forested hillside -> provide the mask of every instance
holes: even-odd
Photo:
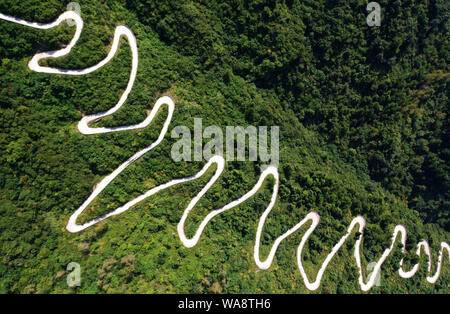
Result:
[[[177,105],[167,135],[161,144],[125,170],[78,219],[82,222],[105,214],[156,186],[198,172],[206,162],[176,162],[171,159],[171,129],[180,124],[193,129],[194,118],[203,118],[203,125],[280,126],[280,196],[265,225],[262,238],[262,256],[266,257],[274,240],[314,210],[321,215],[321,222],[309,239],[303,258],[307,274],[312,281],[326,256],[343,235],[352,219],[361,214],[367,222],[362,245],[363,265],[376,261],[390,244],[394,227],[401,223],[408,231],[405,259],[405,269],[420,261],[419,274],[408,280],[398,276],[399,261],[403,256],[400,244],[382,267],[380,285],[372,288],[369,293],[449,293],[449,261],[446,257],[439,281],[433,285],[427,283],[427,255],[415,256],[418,241],[426,239],[432,248],[434,275],[441,241],[450,241],[450,177],[449,116],[450,48],[448,0],[378,1],[383,9],[381,27],[369,27],[366,23],[366,0],[244,1],[97,0],[80,2],[84,28],[79,41],[68,56],[40,63],[67,69],[83,69],[106,58],[116,25],[125,24],[136,34],[139,51],[139,65],[136,83],[125,105],[116,113],[100,121],[96,126],[118,126],[140,123],[161,95],[170,95]],[[296,262],[297,247],[307,227],[283,241],[269,270],[259,270],[252,257],[257,222],[270,200],[272,185],[269,179],[263,190],[243,204],[212,219],[196,247],[188,249],[178,239],[176,227],[186,206],[212,175],[161,192],[123,214],[113,217],[80,233],[70,234],[65,227],[71,214],[85,201],[97,183],[136,152],[155,142],[168,111],[163,108],[154,124],[139,130],[87,136],[78,132],[77,123],[84,115],[104,111],[114,106],[128,83],[132,56],[127,42],[123,39],[116,57],[102,69],[79,77],[30,72],[27,63],[35,53],[60,49],[69,43],[76,29],[65,24],[50,30],[38,30],[0,19],[0,293],[110,293],[127,292],[150,293],[311,293],[304,284]],[[224,173],[187,219],[187,234],[191,237],[207,213],[236,199],[251,189],[259,178],[261,162],[227,162]],[[356,233],[332,260],[316,293],[360,293],[353,249]],[[66,10],[67,1],[1,0],[0,13],[35,22],[50,23]],[[81,287],[68,288],[66,267],[71,261],[81,264]]]

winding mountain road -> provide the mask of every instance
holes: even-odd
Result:
[[[221,175],[224,169],[225,162],[222,156],[213,156],[198,173],[189,177],[173,180],[152,189],[122,206],[103,216],[92,220],[82,225],[76,223],[77,218],[106,187],[128,166],[158,145],[164,138],[170,124],[175,107],[173,100],[167,96],[159,98],[150,113],[144,121],[138,124],[129,126],[93,128],[89,123],[114,113],[123,105],[132,89],[135,80],[138,67],[138,50],[135,36],[129,28],[123,25],[118,26],[115,31],[112,46],[106,58],[97,64],[88,68],[79,70],[69,70],[39,66],[39,60],[66,56],[77,43],[83,28],[83,19],[73,11],[67,11],[60,15],[56,21],[48,24],[32,23],[0,13],[0,19],[39,29],[48,29],[58,26],[64,21],[71,19],[75,21],[76,29],[75,34],[68,46],[61,50],[39,53],[32,57],[28,64],[30,69],[37,72],[66,75],[83,75],[93,72],[102,67],[113,59],[119,47],[119,41],[122,36],[126,37],[129,42],[132,55],[132,66],[128,85],[116,105],[107,111],[83,117],[78,124],[78,128],[81,133],[87,135],[130,130],[144,128],[150,124],[162,106],[167,105],[169,112],[159,136],[151,145],[136,153],[100,182],[92,193],[70,218],[66,227],[68,231],[75,233],[83,230],[111,216],[120,214],[128,210],[138,203],[166,188],[202,177],[211,166],[216,165],[217,167],[213,176],[197,195],[192,199],[183,214],[177,228],[180,239],[185,246],[191,248],[197,244],[208,222],[217,215],[239,205],[257,193],[268,175],[275,179],[270,203],[260,217],[257,229],[254,250],[254,258],[258,267],[262,269],[268,269],[271,265],[279,245],[286,238],[302,227],[311,223],[301,240],[297,250],[297,261],[299,270],[307,288],[314,291],[319,287],[324,273],[329,263],[356,227],[360,234],[354,246],[354,255],[359,271],[359,283],[363,291],[369,291],[373,286],[381,266],[394,248],[397,237],[401,235],[402,251],[405,252],[406,240],[406,229],[401,225],[397,225],[393,233],[391,246],[385,250],[373,269],[372,273],[365,283],[360,254],[360,248],[365,225],[364,217],[359,216],[353,219],[348,228],[346,233],[333,248],[322,264],[314,281],[310,281],[303,266],[302,253],[307,240],[319,223],[320,217],[317,213],[311,212],[302,220],[275,240],[268,256],[263,262],[260,258],[260,248],[261,236],[266,220],[277,200],[279,181],[278,169],[273,166],[269,166],[263,171],[254,187],[243,196],[224,206],[209,213],[203,220],[192,238],[187,238],[184,231],[184,224],[190,212]],[[435,274],[431,276],[432,268],[432,257],[430,248],[426,240],[422,240],[417,246],[416,253],[419,257],[423,250],[428,257],[428,275],[426,279],[430,283],[435,283],[439,277],[444,260],[444,251],[450,259],[450,246],[442,241]],[[410,271],[403,271],[403,258],[399,266],[399,275],[404,278],[410,278],[418,271],[419,264],[414,265]]]

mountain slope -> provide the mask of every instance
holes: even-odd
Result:
[[[435,268],[439,243],[449,238],[448,107],[448,26],[441,2],[387,6],[381,29],[369,29],[365,24],[365,3],[348,5],[346,1],[289,1],[274,6],[263,1],[227,3],[180,1],[159,3],[80,1],[85,26],[79,42],[68,57],[47,61],[49,65],[73,70],[93,65],[106,56],[114,29],[118,24],[127,24],[137,36],[140,60],[136,85],[122,110],[96,124],[108,127],[142,122],[158,95],[170,94],[177,104],[170,128],[183,124],[193,129],[194,117],[203,118],[203,125],[280,125],[280,197],[264,228],[262,256],[266,256],[274,240],[313,210],[321,214],[321,221],[308,242],[303,261],[311,279],[354,217],[361,214],[368,221],[363,243],[364,265],[377,260],[389,245],[394,225],[401,223],[408,229],[407,257],[412,261],[417,242],[424,238],[431,243]],[[155,141],[167,113],[162,111],[154,124],[142,130],[90,136],[80,135],[75,126],[83,115],[111,109],[127,85],[132,60],[127,43],[122,41],[118,54],[106,67],[80,78],[30,72],[26,63],[36,52],[57,49],[71,40],[75,29],[65,26],[44,32],[0,20],[0,74],[1,163],[0,180],[0,219],[1,241],[0,288],[2,292],[70,292],[62,272],[72,260],[82,266],[82,283],[77,292],[237,292],[308,293],[296,265],[295,250],[306,227],[282,243],[270,270],[258,270],[252,256],[257,221],[270,200],[271,184],[267,183],[260,195],[213,220],[194,249],[184,248],[176,235],[176,226],[184,208],[210,177],[170,189],[140,204],[136,208],[76,235],[64,230],[69,216],[82,204],[96,184],[130,156]],[[174,162],[169,155],[175,140],[168,135],[161,144],[120,176],[79,219],[94,218],[115,208],[155,186],[199,171],[205,162]],[[207,213],[245,194],[258,180],[260,162],[227,162],[225,171],[188,220],[187,233],[191,235]],[[401,253],[399,247],[383,266],[381,285],[373,288],[372,293],[418,292],[423,293],[448,292],[448,262],[444,267],[436,285],[426,283],[426,258],[422,255],[420,272],[412,279],[404,280],[396,273]],[[317,292],[360,292],[352,249],[354,236],[332,261]],[[0,12],[31,21],[51,22],[66,9],[64,2],[5,1],[0,4]]]

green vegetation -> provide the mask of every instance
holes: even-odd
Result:
[[[203,117],[203,125],[280,125],[280,197],[263,230],[263,258],[275,239],[313,210],[321,214],[321,222],[309,240],[303,257],[309,278],[314,278],[320,265],[356,215],[363,215],[367,222],[362,249],[364,265],[377,260],[390,243],[394,225],[403,224],[408,231],[407,258],[412,264],[417,242],[425,238],[433,249],[433,274],[440,242],[449,240],[450,220],[449,36],[448,5],[445,1],[378,1],[383,9],[381,28],[366,26],[366,1],[356,0],[215,1],[217,0],[79,1],[85,26],[78,44],[67,57],[44,61],[51,66],[74,69],[90,66],[105,58],[116,25],[127,24],[137,36],[140,60],[137,81],[123,109],[97,123],[104,126],[126,125],[142,121],[158,96],[169,93],[177,104],[168,134],[160,145],[124,171],[79,218],[81,222],[109,211],[160,184],[198,172],[204,162],[173,162],[169,153],[176,140],[170,138],[170,130],[179,124],[193,128],[194,117]],[[26,63],[37,52],[58,49],[71,40],[75,29],[64,25],[51,30],[38,30],[0,20],[0,293],[78,293],[123,292],[154,293],[178,292],[279,293],[307,293],[296,263],[296,250],[304,229],[282,242],[271,269],[258,271],[252,257],[257,221],[269,202],[272,185],[268,182],[260,193],[242,205],[213,219],[195,248],[184,248],[175,229],[185,207],[212,175],[212,170],[200,180],[168,189],[125,212],[74,235],[64,228],[71,214],[84,202],[97,182],[136,152],[156,140],[167,113],[163,109],[154,124],[141,130],[87,136],[80,134],[75,126],[84,114],[99,112],[114,106],[128,82],[131,60],[128,44],[122,39],[120,51],[110,64],[89,75],[72,77],[31,72]],[[223,175],[195,208],[187,223],[187,236],[191,235],[207,213],[241,196],[256,183],[261,163],[228,161]],[[400,279],[397,270],[401,255],[400,246],[382,267],[380,287],[375,286],[370,293],[448,293],[449,267],[446,259],[439,281],[433,286],[425,282],[427,256],[420,257],[421,268],[413,279]],[[333,259],[317,293],[360,293],[353,253],[354,236]],[[1,0],[0,12],[30,21],[51,22],[64,11],[68,1]],[[81,287],[67,288],[65,268],[71,262],[81,263]]]

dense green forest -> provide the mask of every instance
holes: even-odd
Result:
[[[158,185],[197,173],[206,162],[176,162],[171,159],[171,129],[180,124],[193,129],[194,118],[203,118],[203,125],[280,126],[280,196],[263,229],[261,257],[265,258],[274,240],[313,210],[321,214],[321,222],[308,241],[303,260],[311,282],[332,247],[339,241],[353,218],[361,214],[367,221],[362,247],[363,265],[378,260],[390,242],[396,224],[403,224],[408,232],[405,259],[406,268],[418,261],[414,254],[419,241],[426,238],[432,249],[434,275],[441,240],[449,242],[450,222],[450,87],[449,1],[442,0],[380,0],[382,19],[380,28],[366,26],[366,0],[231,0],[227,1],[79,0],[84,26],[79,42],[66,57],[40,62],[57,68],[80,69],[94,65],[106,57],[116,25],[125,24],[136,34],[139,51],[139,66],[136,82],[126,104],[116,113],[100,121],[97,126],[116,126],[140,123],[159,96],[171,95],[177,106],[165,141],[125,170],[78,219],[81,223],[114,209]],[[96,184],[136,152],[156,141],[168,111],[164,108],[149,127],[139,130],[87,136],[79,133],[76,125],[83,116],[113,108],[128,83],[132,56],[127,42],[123,39],[116,57],[100,70],[79,77],[30,72],[27,61],[38,52],[60,49],[71,40],[76,29],[65,24],[50,30],[39,30],[0,20],[0,293],[222,293],[308,293],[296,264],[296,250],[306,227],[283,241],[270,268],[260,271],[252,258],[257,222],[270,200],[272,185],[269,179],[260,193],[243,204],[212,219],[195,248],[184,248],[175,230],[185,207],[212,175],[212,171],[197,181],[175,186],[148,199],[123,214],[114,216],[80,233],[70,234],[65,228],[70,215],[85,201]],[[186,233],[191,237],[207,213],[249,192],[259,178],[261,162],[227,162],[225,172],[188,217]],[[402,279],[396,270],[403,255],[399,244],[381,268],[381,285],[373,287],[369,293],[449,293],[449,261],[446,257],[440,279],[433,286],[427,282],[427,257],[422,253],[419,272],[412,279]],[[361,293],[353,250],[356,235],[344,245],[327,268],[320,288],[312,293]],[[32,22],[52,23],[65,9],[69,1],[1,0],[0,12]],[[71,261],[81,264],[81,286],[70,288],[66,282],[66,267]]]

